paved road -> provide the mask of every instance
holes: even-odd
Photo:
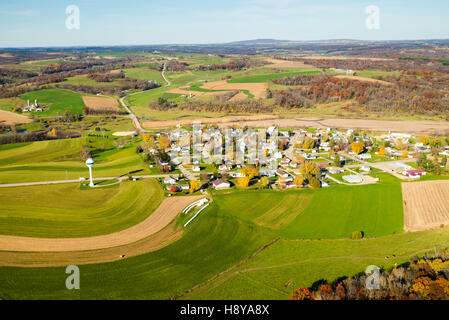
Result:
[[[181,164],[177,166],[179,167],[178,168],[182,173],[188,180],[193,181],[198,180],[197,175],[198,175],[197,173],[193,173],[188,170]]]
[[[41,185],[58,184],[71,183],[82,182],[78,179],[73,179],[75,180],[63,180],[49,181],[27,182],[20,183],[4,184],[0,184],[0,188],[28,186]],[[154,178],[164,178],[169,176],[173,176],[176,177],[180,175],[176,174],[165,174],[163,175],[132,175],[133,178],[141,179]],[[122,181],[123,180],[128,179],[128,176],[124,176],[122,177],[112,177],[96,178],[92,179],[95,181],[114,180],[118,180]]]
[[[147,130],[143,129],[138,119],[138,118],[126,104],[124,100],[133,95],[140,94],[147,91],[143,91],[141,92],[137,92],[133,93],[121,98],[120,101],[121,104],[124,108],[129,114],[131,119],[132,119],[134,127],[140,132],[147,132]],[[166,68],[166,64],[165,62],[161,74],[165,82],[166,80],[167,86],[171,86],[171,82],[167,79],[165,75]]]
[[[135,94],[141,93],[142,92],[138,92],[126,96],[120,99],[120,102],[125,109],[129,114],[133,122],[133,126],[139,131],[141,132],[145,132],[145,131],[141,126],[139,121],[137,117],[126,104],[124,101],[127,98]]]

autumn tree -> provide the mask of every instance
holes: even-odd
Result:
[[[171,142],[169,138],[167,136],[163,135],[159,135],[158,140],[158,142],[161,150],[162,149],[164,151],[169,147]]]
[[[193,193],[199,189],[200,189],[201,185],[201,182],[200,181],[192,180],[194,181],[190,181],[190,193]]]
[[[303,176],[299,175],[297,175],[296,177],[295,175],[294,182],[298,188],[301,188],[304,182],[304,180]]]
[[[241,177],[237,179],[237,183],[240,187],[245,188],[247,188],[249,184],[250,179],[248,178],[250,177],[245,176],[243,177]]]
[[[308,182],[310,186],[314,189],[318,189],[321,188],[321,183],[316,177],[312,176],[313,177],[308,178]]]
[[[261,186],[264,188],[268,186],[269,181],[267,177],[265,176],[261,178]]]
[[[383,156],[387,155],[386,154],[386,148],[383,146],[382,146],[379,148],[378,155]]]
[[[55,128],[53,128],[49,133],[48,135],[52,137],[56,137],[57,136],[57,132]]]
[[[301,174],[305,177],[309,175],[313,175],[313,176],[317,175],[320,171],[320,168],[318,164],[314,162],[310,161],[305,161],[301,167],[300,170]]]
[[[364,146],[363,142],[359,141],[360,142],[354,142],[351,144],[352,150],[355,154],[359,154],[363,152],[364,150]]]
[[[308,150],[314,148],[315,144],[315,140],[311,139],[313,138],[308,137],[304,142],[302,148]]]
[[[90,147],[87,146],[83,146],[82,151],[80,153],[81,158],[84,162],[85,161],[91,157],[91,152]]]
[[[240,170],[240,172],[241,174],[248,177],[250,180],[259,175],[259,172],[256,168],[252,167],[247,167]]]
[[[418,140],[420,142],[424,145],[428,145],[430,141],[430,140],[429,136],[423,135],[419,137]]]

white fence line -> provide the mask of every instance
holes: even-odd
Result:
[[[200,212],[202,212],[205,208],[209,206],[209,203],[202,208],[188,221],[184,224],[184,228],[185,227],[198,216]]]
[[[207,199],[205,198],[198,200],[187,206],[182,212],[183,214],[187,214],[194,206],[198,206],[201,203],[206,203],[207,201]]]

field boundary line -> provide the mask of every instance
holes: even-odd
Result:
[[[216,280],[221,277],[227,273],[231,272],[232,270],[240,267],[248,262],[254,258],[263,251],[276,243],[280,240],[280,236],[271,241],[260,248],[255,252],[243,260],[227,269],[217,274],[211,278],[201,283],[196,285],[190,289],[178,295],[171,297],[170,300],[176,300],[194,291],[195,290],[200,288]]]

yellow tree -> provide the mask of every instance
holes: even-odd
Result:
[[[261,186],[264,187],[268,186],[269,181],[267,177],[265,176],[261,178]]]
[[[193,193],[198,190],[201,186],[201,182],[199,181],[190,181],[190,193]]]
[[[319,165],[311,161],[305,161],[303,165],[301,166],[300,170],[301,174],[305,177],[309,175],[316,175],[318,174],[320,169]]]
[[[359,141],[360,142],[353,142],[351,146],[354,153],[359,154],[363,152],[364,150],[364,145],[363,143]]]
[[[259,175],[259,171],[256,168],[252,167],[247,167],[241,170],[240,171],[241,174],[247,176],[250,180]]]
[[[311,138],[306,138],[306,140],[305,140],[303,145],[303,149],[312,149],[314,147],[315,143],[315,141]]]
[[[295,175],[294,182],[296,184],[297,188],[301,188],[304,182],[304,180],[303,176],[299,175],[297,175],[296,177]]]
[[[248,178],[250,177],[244,176],[246,177],[241,177],[237,179],[237,183],[240,187],[244,188],[248,187],[250,179]]]
[[[382,146],[379,148],[378,155],[383,156],[385,156],[386,152],[386,148],[383,146]]]
[[[57,136],[57,132],[55,128],[54,128],[50,131],[49,136],[56,137]]]
[[[407,146],[400,140],[396,143],[396,146],[399,150],[403,150],[407,148]]]
[[[420,136],[418,139],[418,141],[424,144],[424,145],[428,145],[430,141],[430,140],[429,136],[422,135],[424,136]]]
[[[158,138],[158,142],[161,149],[165,151],[165,149],[169,146],[170,146],[171,141],[170,140],[167,136],[161,135]]]

